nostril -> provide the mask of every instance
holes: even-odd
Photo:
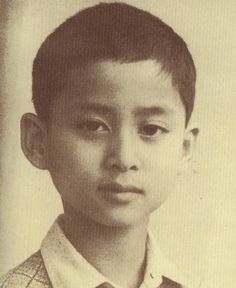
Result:
[[[129,170],[138,171],[138,167],[135,165],[133,165],[129,167],[125,165],[114,163],[111,165],[111,168],[115,170],[119,170],[125,172],[127,172]]]
[[[124,160],[120,159],[120,157],[112,156],[110,156],[106,158],[104,164],[107,169],[117,170],[123,172],[127,172],[128,170],[137,171],[139,170],[139,165],[138,165],[134,162],[132,162],[136,164],[127,163],[132,161]]]
[[[122,171],[125,172],[128,170],[126,166],[125,168],[125,165],[122,165],[122,163],[115,162],[111,164],[110,167],[111,169],[116,170]]]
[[[111,168],[116,169],[120,169],[120,165],[113,163],[111,166]]]
[[[134,165],[130,167],[130,170],[137,171],[138,169],[139,168],[135,165]]]

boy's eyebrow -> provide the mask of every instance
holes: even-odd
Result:
[[[96,103],[81,102],[77,104],[77,103],[72,106],[71,107],[71,112],[82,111],[80,110],[95,112],[108,115],[111,114],[115,113],[116,107],[106,105],[106,104],[97,103]],[[164,107],[158,106],[153,106],[149,107],[137,107],[133,113],[136,116],[143,116],[158,115],[162,115],[166,114],[167,115],[174,111],[170,107],[162,106]]]
[[[81,103],[76,104],[71,107],[71,109],[72,111],[83,110],[89,111],[96,112],[103,114],[111,114],[115,108],[99,103],[85,103],[81,102]]]
[[[135,110],[134,115],[137,116],[143,116],[158,115],[169,114],[174,111],[169,107],[152,106],[150,107],[140,107]]]

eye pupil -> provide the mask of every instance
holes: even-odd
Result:
[[[146,135],[153,135],[157,132],[158,128],[158,126],[154,125],[147,125],[143,127],[143,133]]]
[[[98,122],[94,121],[89,121],[87,124],[87,128],[92,131],[96,131],[101,129],[99,129],[102,125],[102,124]]]

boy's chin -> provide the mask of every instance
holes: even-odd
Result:
[[[145,224],[148,224],[152,211],[143,211],[137,207],[127,208],[129,207],[122,207],[115,209],[116,208],[110,209],[106,209],[104,206],[103,209],[96,209],[96,211],[92,209],[88,209],[83,212],[83,209],[79,210],[72,206],[65,203],[63,203],[64,209],[64,219],[68,219],[65,221],[69,224],[74,226],[74,228],[79,225],[90,227],[96,229],[96,226],[112,227],[129,228],[127,227],[137,226]]]
[[[101,215],[98,217],[90,217],[90,218],[93,222],[103,226],[113,228],[111,227],[122,228],[130,228],[141,225],[146,224],[148,224],[150,216],[151,215],[138,215],[140,214],[135,215],[135,213],[127,213],[129,212],[119,215],[118,213],[114,213],[111,215]]]
[[[123,229],[131,229],[139,226],[142,227],[145,223],[145,228],[148,225],[150,217],[149,216],[147,220],[147,218],[143,219],[133,219],[128,221],[122,220],[118,221],[120,220],[115,221],[105,224],[107,227],[111,227]]]

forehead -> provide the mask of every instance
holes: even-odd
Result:
[[[153,60],[142,61],[129,63],[123,63],[111,61],[103,61],[73,70],[68,72],[66,79],[66,84],[63,89],[59,94],[56,103],[61,103],[63,107],[73,110],[79,109],[86,106],[86,103],[104,105],[115,108],[119,108],[123,111],[130,110],[142,107],[160,106],[164,109],[174,111],[178,110],[184,114],[184,108],[178,92],[173,86],[171,77],[161,69],[161,65]]]

